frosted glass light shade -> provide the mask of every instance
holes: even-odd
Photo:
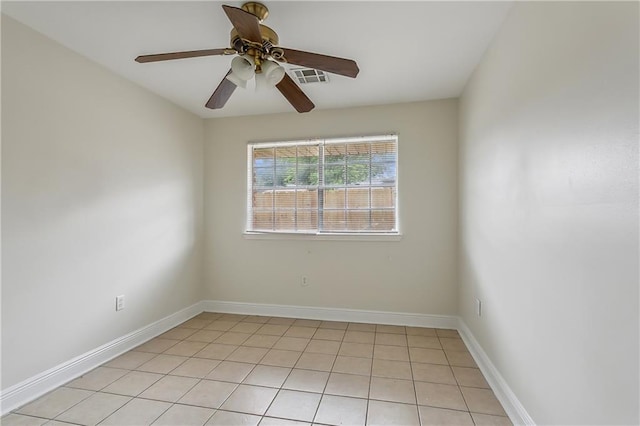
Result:
[[[247,81],[254,77],[255,73],[255,66],[252,58],[246,55],[234,57],[231,64],[232,73],[240,79]]]
[[[278,64],[272,61],[265,61],[262,65],[262,73],[265,77],[265,82],[270,86],[275,86],[283,79],[285,74],[285,70]]]

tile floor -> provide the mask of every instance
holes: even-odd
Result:
[[[92,425],[262,425],[512,425],[456,331],[450,330],[209,313],[202,313],[194,318],[99,367],[2,418],[2,425],[58,425],[69,424]]]

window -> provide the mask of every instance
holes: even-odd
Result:
[[[384,135],[371,137],[341,138],[292,142],[252,143],[248,144],[248,201],[247,232],[271,232],[317,234],[397,234],[397,135]]]

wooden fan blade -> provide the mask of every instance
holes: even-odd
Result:
[[[284,77],[276,86],[283,95],[298,112],[301,113],[311,111],[315,106],[312,101],[308,98],[295,82],[286,73]]]
[[[231,70],[229,70],[218,86],[214,92],[211,97],[205,105],[207,108],[214,109],[219,109],[223,107],[231,96],[237,86],[232,82],[226,78],[231,72]]]
[[[254,15],[239,8],[223,5],[224,11],[241,38],[257,43],[262,44],[262,39],[259,22],[258,18]]]
[[[218,55],[233,54],[236,52],[230,49],[208,49],[206,50],[187,51],[167,53],[146,55],[138,56],[135,60],[136,62],[143,63],[161,61],[197,57]]]
[[[341,58],[308,52],[285,48],[281,48],[284,53],[284,60],[288,63],[325,71],[354,78],[358,75],[359,69],[355,61],[348,59]]]

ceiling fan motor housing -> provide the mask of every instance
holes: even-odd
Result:
[[[272,29],[266,25],[260,24],[260,33],[262,38],[263,44],[267,43],[271,46],[279,44],[279,38],[277,33]],[[234,47],[234,49],[238,50],[236,47],[240,41],[243,45],[245,44],[239,35],[236,29],[234,27],[230,33],[230,45]]]

